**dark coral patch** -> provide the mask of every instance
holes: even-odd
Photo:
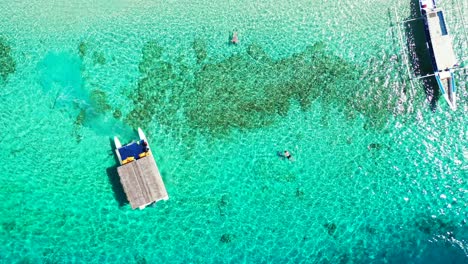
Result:
[[[88,47],[88,46],[83,40],[78,46],[78,51],[81,58],[85,57],[87,53]]]
[[[3,222],[1,225],[4,231],[9,232],[15,229],[17,226],[15,221],[6,221],[8,222]]]
[[[356,105],[361,103],[353,98],[357,84],[365,86],[359,72],[363,70],[330,53],[323,43],[318,43],[288,58],[277,60],[272,59],[260,46],[254,44],[248,47],[246,53],[234,55],[217,63],[209,61],[206,50],[206,44],[198,39],[193,42],[192,48],[198,63],[198,67],[188,68],[180,61],[172,65],[162,59],[163,48],[155,42],[149,42],[142,48],[143,58],[139,65],[141,75],[136,92],[133,96],[134,108],[126,118],[127,123],[134,127],[138,126],[143,127],[150,121],[155,120],[164,125],[179,129],[190,129],[188,134],[200,132],[214,136],[222,136],[235,129],[245,130],[265,127],[274,123],[277,118],[287,114],[293,101],[297,101],[304,111],[308,110],[312,102],[319,98],[325,108],[331,105],[350,108],[347,113],[352,113],[357,109],[363,113],[375,116],[377,120],[381,120],[383,115],[388,114],[388,109],[373,109],[375,113],[365,112],[369,110]],[[329,118],[326,114],[323,119],[326,124]],[[347,116],[356,116],[354,113]]]
[[[323,225],[326,229],[329,235],[334,235],[335,232],[337,228],[336,224],[332,223],[328,223]]]
[[[117,119],[120,119],[122,117],[122,113],[121,110],[117,109],[115,109],[113,113],[113,117]]]
[[[220,239],[220,242],[224,243],[228,243],[232,242],[233,238],[234,240],[234,235],[232,234],[223,234]]]
[[[80,143],[82,140],[83,139],[82,132],[83,123],[85,122],[86,116],[86,111],[83,109],[81,109],[79,113],[76,117],[73,126],[72,133],[71,133],[74,138],[75,138],[77,143]]]
[[[426,234],[444,234],[454,233],[458,231],[458,225],[445,218],[437,218],[427,217],[415,223],[418,229]]]
[[[296,188],[296,191],[295,196],[298,198],[303,198],[304,196],[304,190],[303,192],[302,188]]]
[[[143,48],[142,52],[143,56],[142,60],[139,65],[139,69],[140,73],[144,74],[148,74],[157,70],[153,67],[159,65],[160,59],[162,55],[164,49],[160,46],[154,41],[149,41]]]
[[[195,39],[193,43],[192,42],[192,47],[195,53],[196,59],[197,59],[197,63],[202,63],[207,57],[206,44],[203,40],[199,39]]]
[[[102,113],[110,110],[112,108],[111,107],[107,102],[107,96],[105,92],[101,90],[97,89],[93,90],[92,89],[90,96],[91,102],[95,109],[97,113]]]
[[[103,52],[94,52],[93,55],[93,62],[96,66],[96,64],[103,65],[106,63],[106,59]]]
[[[0,76],[3,81],[6,81],[8,76],[16,71],[16,63],[11,54],[11,48],[8,44],[6,40],[0,37]]]

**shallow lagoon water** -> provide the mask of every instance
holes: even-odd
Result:
[[[407,47],[399,42],[394,7],[400,20],[416,16],[413,1],[363,1],[338,3],[334,1],[259,2],[153,1],[80,2],[30,3],[20,1],[4,4],[0,12],[1,62],[11,66],[2,68],[0,118],[0,172],[0,192],[3,202],[0,206],[0,254],[2,262],[59,263],[231,262],[380,263],[462,263],[468,260],[467,196],[468,187],[467,100],[466,73],[459,72],[459,109],[453,113],[441,99],[433,108],[427,103],[424,82],[410,82],[402,53]],[[132,211],[126,202],[115,174],[116,163],[110,140],[116,134],[125,142],[134,138],[137,125],[145,128],[171,199],[141,211]],[[463,22],[468,6],[462,1],[440,1],[446,12],[457,55],[465,64],[467,45]],[[413,47],[417,25],[403,27],[403,41],[409,43],[411,57],[418,56],[418,47]],[[287,149],[293,153],[294,163],[281,159],[276,153]],[[239,31],[240,45],[228,45],[229,37],[233,30]],[[419,74],[424,65],[413,63],[410,74]]]

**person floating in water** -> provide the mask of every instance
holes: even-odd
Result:
[[[291,153],[287,150],[283,151],[285,152],[277,151],[277,156],[281,158],[281,159],[285,159],[285,158],[291,161],[294,161],[294,159]]]
[[[286,150],[283,152],[279,151],[275,153],[279,156],[277,157],[281,157],[282,159],[286,159],[285,158],[291,161],[293,161],[293,158],[290,152]]]
[[[234,31],[232,35],[231,42],[233,44],[238,44],[239,42],[238,35],[237,31]]]

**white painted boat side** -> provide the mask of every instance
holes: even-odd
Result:
[[[121,143],[116,135],[114,138],[114,142],[116,147],[115,151],[121,165],[122,163],[122,161],[121,156],[118,150],[118,149],[122,147]]]
[[[149,153],[153,153],[151,152],[151,148],[147,139],[146,136],[141,128],[138,128],[138,132],[140,140],[144,140],[146,142],[149,149]]]
[[[435,74],[435,75],[438,85],[442,92],[444,98],[450,107],[454,112],[457,108],[456,101],[456,92],[453,86],[454,84],[454,80],[451,73],[446,71],[438,73]]]
[[[145,204],[138,207],[141,211],[142,210],[147,206],[153,203],[154,202],[150,202],[150,203]]]
[[[122,147],[121,143],[117,136],[114,136],[114,139],[115,147],[118,149]]]
[[[146,137],[142,129],[139,127],[138,129],[138,133],[141,140],[143,140],[147,141]]]

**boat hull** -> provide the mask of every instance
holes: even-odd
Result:
[[[435,77],[437,81],[440,90],[444,98],[452,110],[456,110],[457,107],[456,102],[457,101],[456,92],[455,79],[454,81],[453,73],[450,72],[449,77],[441,78],[442,74],[436,74]]]
[[[437,8],[435,0],[419,0],[421,14],[424,20],[425,33],[426,41],[430,56],[435,78],[442,95],[452,110],[456,110],[456,100],[457,102],[455,79],[452,71],[457,64],[453,49],[452,41],[447,29],[443,11],[441,8]]]

